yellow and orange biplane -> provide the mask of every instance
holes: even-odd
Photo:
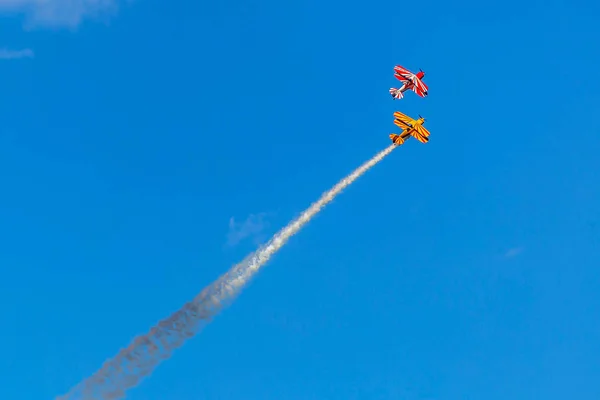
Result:
[[[404,130],[401,134],[390,134],[389,136],[393,143],[397,145],[402,145],[409,136],[412,136],[422,143],[427,143],[429,140],[430,133],[423,125],[426,119],[420,116],[418,120],[414,120],[406,115],[399,112],[394,112],[394,116],[395,118],[394,123]]]

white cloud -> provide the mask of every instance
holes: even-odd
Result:
[[[232,216],[229,222],[229,230],[227,244],[232,247],[247,237],[254,237],[255,241],[259,241],[263,237],[262,232],[267,226],[268,224],[265,220],[267,213],[261,213],[257,214],[251,214],[243,223],[237,223]]]
[[[32,50],[30,49],[14,50],[4,49],[0,49],[0,60],[20,59],[25,58],[33,58],[34,54]]]
[[[118,0],[0,0],[0,13],[14,13],[25,14],[27,17],[27,25],[30,27],[37,26],[52,27],[56,28],[60,27],[75,28],[86,18],[93,18],[102,16],[102,15],[116,12],[118,5]]]
[[[507,258],[511,258],[515,257],[519,255],[523,252],[524,248],[522,247],[515,247],[517,248],[512,248],[508,250],[505,254],[506,259]]]

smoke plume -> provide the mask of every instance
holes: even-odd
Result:
[[[57,400],[116,400],[124,397],[126,391],[138,385],[142,379],[150,375],[160,362],[170,357],[172,353],[211,321],[213,317],[232,302],[242,289],[259,270],[280,248],[324,207],[353,182],[392,152],[396,146],[390,145],[336,184],[333,188],[326,192],[297,218],[277,233],[264,245],[207,287],[191,301],[169,317],[161,321],[146,334],[136,337],[130,345],[123,349],[113,358],[105,362],[101,369],[72,389],[69,393],[57,398]]]

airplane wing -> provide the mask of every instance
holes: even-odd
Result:
[[[417,124],[416,126],[415,124],[413,136],[418,140],[423,143],[427,143],[429,140],[430,132],[420,124]]]
[[[428,90],[428,86],[418,78],[415,78],[414,83],[414,85],[412,89],[415,93],[421,97],[425,97],[427,94]]]
[[[401,66],[398,65],[394,67],[395,74],[394,75],[397,79],[404,83],[411,82],[413,82],[415,75],[410,71]]]
[[[409,126],[407,123],[402,121],[398,119],[394,119],[394,124],[398,126],[399,127],[404,130],[410,128],[410,124]]]
[[[414,120],[406,115],[401,113],[397,111],[393,113],[395,119],[399,120],[407,125],[409,124],[413,125],[411,124],[415,121]]]
[[[395,79],[396,78],[403,83],[409,83],[413,81],[409,77],[399,74],[394,74]]]

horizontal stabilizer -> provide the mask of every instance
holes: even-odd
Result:
[[[402,145],[405,141],[405,140],[401,135],[395,134],[390,134],[389,136],[393,143],[397,145]]]
[[[398,89],[394,88],[390,88],[389,93],[390,91],[390,93],[394,99],[399,99],[403,98],[403,93]]]

